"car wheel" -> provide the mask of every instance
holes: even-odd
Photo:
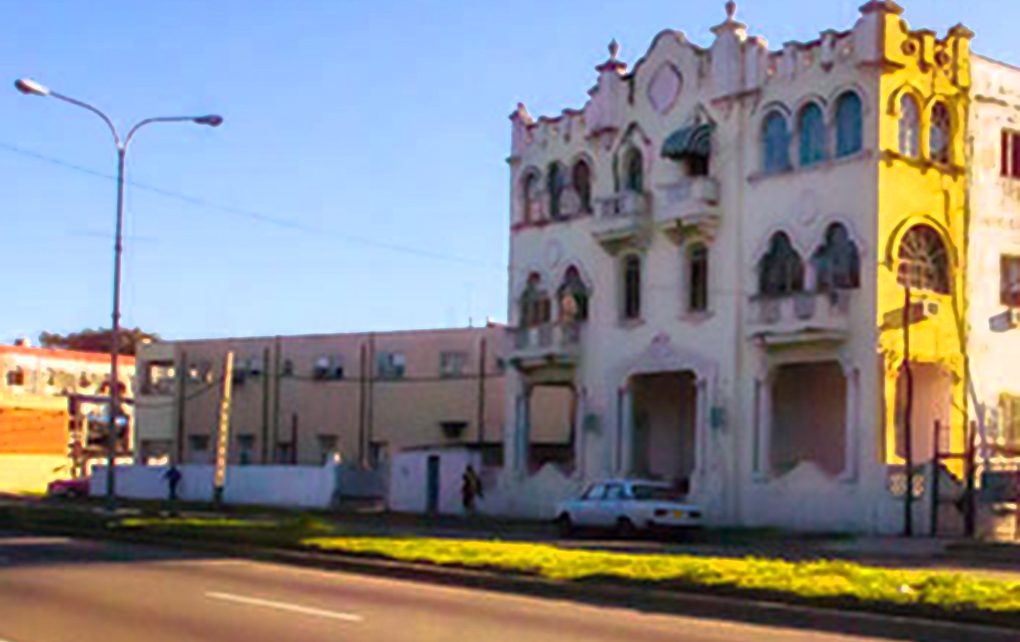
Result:
[[[626,516],[618,518],[616,525],[616,534],[622,538],[632,538],[636,533],[636,528],[633,522]]]
[[[557,518],[556,523],[560,537],[568,537],[574,534],[574,525],[570,516],[568,513],[563,513]]]

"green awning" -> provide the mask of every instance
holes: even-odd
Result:
[[[664,157],[679,161],[689,157],[696,156],[707,158],[711,151],[711,134],[715,127],[713,124],[700,124],[679,129],[669,135],[663,144],[661,153]]]

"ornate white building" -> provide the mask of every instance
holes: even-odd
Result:
[[[988,178],[970,176],[966,131],[982,109],[1000,109],[999,120],[1009,119],[999,97],[971,99],[972,74],[994,74],[998,82],[974,80],[987,95],[1007,80],[1020,89],[1020,71],[970,56],[968,29],[957,25],[940,38],[929,30],[909,30],[896,3],[871,1],[853,27],[773,50],[738,21],[732,1],[708,48],[697,47],[680,32],[664,30],[630,69],[613,42],[584,107],[535,120],[521,104],[512,115],[509,319],[515,330],[507,397],[506,468],[501,481],[509,513],[550,517],[555,501],[600,477],[637,475],[672,480],[688,490],[714,523],[891,532],[901,529],[906,417],[902,362],[908,360],[913,380],[912,462],[930,461],[936,439],[944,450],[961,449],[976,411],[998,420],[1000,397],[1020,393],[1020,385],[983,381],[977,399],[967,358],[970,325],[982,326],[980,367],[999,377],[1008,351],[1017,364],[1020,333],[988,335],[988,317],[1005,309],[998,292],[1009,285],[1010,253],[1020,255],[1017,208],[988,213],[1011,231],[981,237],[998,244],[981,281],[967,278],[967,255],[984,250],[967,246],[972,203]],[[557,450],[531,448],[528,416],[533,394],[549,385],[573,390],[573,435]],[[999,158],[999,128],[992,134],[970,138],[983,172]]]

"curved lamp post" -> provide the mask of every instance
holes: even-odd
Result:
[[[134,124],[122,138],[110,118],[99,109],[89,104],[51,90],[47,87],[30,79],[19,79],[14,83],[17,90],[23,94],[54,98],[88,110],[103,120],[111,132],[117,152],[117,186],[114,252],[113,293],[111,343],[110,408],[108,419],[108,434],[107,499],[108,507],[112,510],[116,508],[115,480],[115,465],[119,427],[122,414],[118,369],[120,341],[120,305],[123,205],[125,159],[128,147],[135,134],[142,128],[153,123],[186,122],[214,127],[221,125],[224,119],[218,115],[160,117],[146,118]]]

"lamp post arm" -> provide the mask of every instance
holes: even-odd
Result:
[[[153,123],[168,122],[195,122],[196,117],[188,116],[175,116],[173,117],[157,117],[147,118],[136,123],[129,131],[123,142],[123,147],[127,148],[137,131],[146,126]]]
[[[89,104],[74,98],[55,92],[50,92],[49,96],[85,109],[93,113],[103,120],[109,129],[113,137],[115,143],[119,150],[121,146],[121,141],[120,136],[115,126],[109,117],[103,112],[97,108]]]

